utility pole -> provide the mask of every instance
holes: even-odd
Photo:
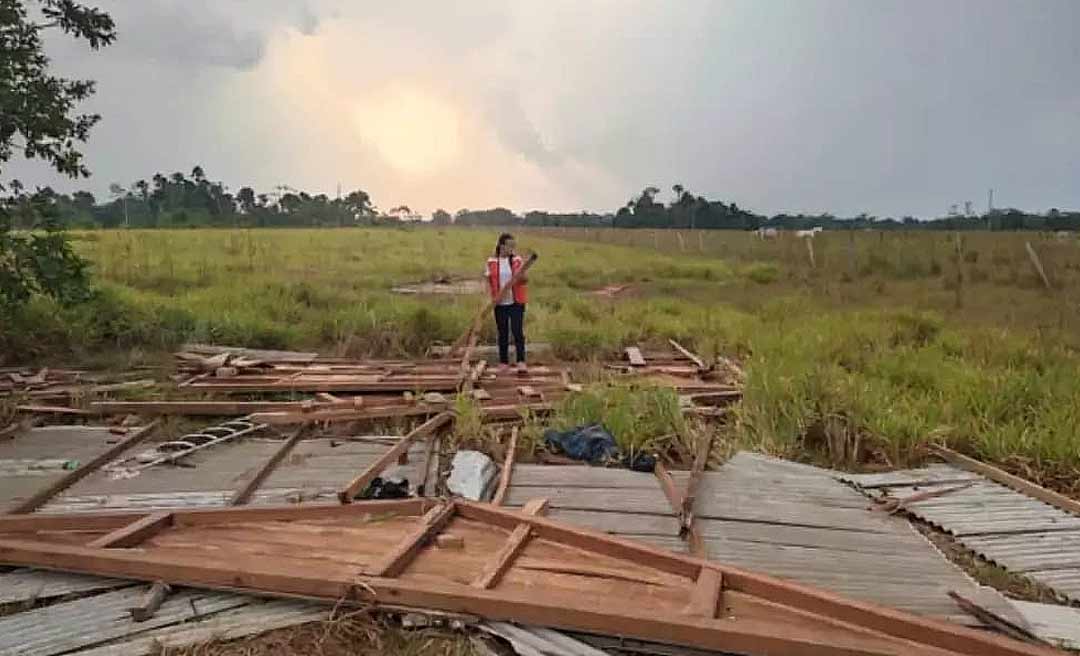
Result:
[[[987,213],[989,214],[993,209],[993,191],[994,191],[991,187],[988,191],[988,198]]]

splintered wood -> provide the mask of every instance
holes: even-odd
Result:
[[[138,549],[91,547],[97,536],[143,520],[148,513],[86,514],[0,517],[0,563],[156,582],[161,595],[169,585],[220,588],[272,596],[311,598],[328,604],[363,605],[386,602],[398,607],[465,613],[483,618],[749,655],[821,656],[840,653],[852,656],[1048,656],[1053,651],[1006,638],[844,599],[828,593],[571,526],[542,517],[464,501],[433,503],[417,499],[336,505],[316,504],[172,512],[172,522],[142,540]],[[439,535],[460,536],[461,548],[439,548]],[[157,601],[152,597],[145,600],[148,613]]]

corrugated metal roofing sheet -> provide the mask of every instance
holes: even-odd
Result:
[[[74,652],[79,656],[143,656],[159,653],[161,647],[175,648],[217,640],[231,640],[285,627],[326,619],[331,610],[325,605],[289,600],[264,601],[252,598],[250,604],[237,609],[225,611],[200,621],[176,624],[146,632],[109,644]]]
[[[479,628],[506,639],[520,656],[609,656],[607,653],[559,632],[545,628],[517,625],[504,622],[484,622]]]
[[[143,585],[53,605],[0,618],[0,654],[26,656],[51,656],[98,644],[139,631],[145,631],[232,609],[249,603],[250,599],[242,595],[186,590],[179,591],[168,598],[153,618],[141,623],[133,623],[128,609],[138,603],[145,589]]]
[[[27,569],[21,569],[0,575],[0,604],[4,604],[34,600],[43,600],[67,594],[87,592],[98,590],[102,591],[136,585],[130,581],[92,576]]]

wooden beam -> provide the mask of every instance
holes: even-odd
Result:
[[[688,614],[710,618],[716,618],[721,599],[723,580],[722,571],[705,566],[698,577],[691,595],[691,600],[684,612]]]
[[[142,441],[159,426],[160,422],[156,420],[136,430],[124,439],[69,473],[60,479],[50,484],[30,497],[9,510],[9,514],[25,514],[33,512],[45,504],[56,495],[70,487],[89,474],[115,459],[126,450]]]
[[[663,464],[658,460],[655,466],[654,471],[663,492],[668,501],[673,513],[679,514],[682,505],[682,496],[677,489],[673,479]]]
[[[151,536],[172,525],[173,517],[172,512],[157,512],[148,515],[134,522],[114,530],[109,533],[90,542],[86,545],[91,548],[126,548],[136,546]]]
[[[647,362],[641,352],[640,347],[635,346],[625,348],[625,353],[629,362],[632,367],[642,367],[647,365]]]
[[[991,465],[984,463],[941,446],[931,445],[930,450],[949,463],[971,472],[979,474],[993,481],[1070,513],[1080,515],[1080,502],[1021,478]]]
[[[431,435],[426,440],[426,446],[423,464],[420,468],[419,477],[416,483],[417,494],[421,496],[432,496],[428,494],[428,482],[432,475],[432,470],[435,469],[437,479],[438,474],[437,463],[438,454],[437,453],[437,443],[439,439],[437,435]]]
[[[701,370],[705,370],[708,368],[703,360],[698,356],[681,345],[673,339],[669,339],[669,343],[671,346],[685,357],[689,359]]]
[[[392,550],[382,558],[365,569],[365,573],[371,576],[394,578],[399,575],[428,541],[438,534],[455,515],[456,509],[454,502],[450,502],[433,508],[421,519],[419,525]]]
[[[293,433],[275,452],[263,465],[247,484],[237,491],[228,504],[234,506],[246,504],[262,484],[292,450],[301,439],[309,426],[309,424],[304,424]]]
[[[89,549],[85,547],[25,540],[0,540],[0,562],[89,574],[286,597],[302,597],[353,605],[390,604],[474,614],[489,619],[666,642],[705,649],[751,654],[784,654],[788,656],[945,656],[941,649],[968,656],[1054,656],[1061,653],[963,627],[857,602],[846,601],[832,595],[763,576],[722,567],[725,588],[754,596],[744,586],[768,593],[773,589],[786,591],[801,604],[777,604],[779,609],[813,622],[816,629],[793,629],[766,617],[744,617],[728,621],[661,611],[648,604],[596,604],[593,600],[562,595],[554,599],[533,593],[486,590],[425,579],[356,578],[351,574],[332,576],[288,569],[272,559],[249,559],[240,570],[235,562],[209,556],[170,552]],[[857,624],[835,619],[837,613],[855,616]],[[485,512],[502,513],[506,511],[484,507]],[[684,558],[668,552],[675,561]]]
[[[480,360],[473,368],[464,384],[464,391],[471,392],[482,376],[488,364],[486,360]]]
[[[132,619],[136,622],[142,622],[151,619],[160,607],[171,590],[170,586],[162,581],[155,581],[140,600],[139,604],[129,609]]]
[[[703,559],[708,559],[709,557],[707,545],[701,532],[699,527],[696,522],[695,517],[690,526],[686,536],[689,552],[692,556]]]
[[[55,414],[81,416],[92,416],[98,413],[91,411],[63,406],[29,405],[17,405],[16,412],[36,414]]]
[[[236,522],[282,521],[339,517],[353,517],[370,514],[422,515],[433,505],[433,501],[417,498],[408,499],[370,500],[344,505],[338,503],[312,502],[300,504],[266,505],[243,507],[176,509],[172,511],[174,525],[179,527],[190,526],[203,526]],[[80,530],[109,531],[126,526],[146,516],[146,511],[122,511],[118,512],[86,512],[63,514],[0,515],[0,534],[13,533],[31,533],[41,531],[65,531]]]
[[[693,508],[698,488],[710,455],[714,433],[710,430],[703,440],[700,435],[695,456],[685,491],[682,498],[679,510],[681,530],[684,533],[688,531],[693,521]]]
[[[300,411],[303,401],[282,402],[241,402],[219,401],[101,401],[89,403],[90,411],[100,414],[174,415],[209,416],[240,416],[260,412],[283,412],[293,410]]]
[[[307,412],[296,410],[253,413],[249,418],[252,422],[274,425],[292,425],[309,422],[313,423],[326,422],[358,421],[423,416],[435,414],[445,409],[447,404],[424,404],[413,405],[398,405],[379,407],[364,407],[356,408],[345,405],[337,407],[326,406]]]
[[[623,559],[634,561],[639,564],[696,580],[701,568],[701,561],[687,556],[681,557],[666,550],[635,541],[627,540],[611,535],[538,517],[523,515],[516,511],[486,504],[457,501],[458,514],[464,518],[484,522],[512,530],[522,523],[528,523],[533,529],[535,537]]]
[[[508,493],[511,482],[512,474],[515,462],[515,457],[519,430],[519,426],[514,426],[511,431],[511,435],[500,478],[499,483],[491,503],[498,506],[503,504]]]
[[[369,483],[373,480],[387,467],[398,459],[402,453],[407,452],[413,442],[420,438],[427,437],[447,424],[453,422],[454,416],[451,412],[444,412],[427,421],[403,437],[401,441],[368,467],[365,471],[356,477],[337,494],[341,503],[351,503],[355,497],[365,489]]]
[[[486,564],[484,568],[471,584],[474,588],[485,589],[493,588],[512,565],[517,556],[524,548],[532,534],[532,529],[529,524],[521,523],[515,529],[497,554]],[[544,514],[548,503],[548,499],[531,499],[522,510],[523,514],[536,516]]]
[[[191,384],[190,389],[210,390],[235,393],[288,391],[309,392],[397,392],[421,389],[425,391],[456,391],[460,379],[456,376],[409,377],[398,380],[327,380],[281,379],[277,381],[248,382],[241,376],[232,379],[209,379]]]

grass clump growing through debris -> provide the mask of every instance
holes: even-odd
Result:
[[[678,394],[670,388],[648,385],[598,383],[587,387],[580,393],[568,395],[556,404],[548,425],[558,430],[564,430],[583,425],[602,424],[615,438],[623,453],[635,453],[657,449],[660,444],[686,434],[687,426],[681,412]]]

